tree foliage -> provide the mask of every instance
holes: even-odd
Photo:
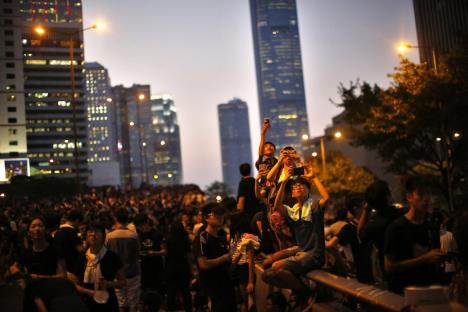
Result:
[[[345,109],[347,122],[352,125],[353,137],[353,144],[375,150],[386,162],[388,171],[400,174],[425,174],[442,176],[441,185],[454,184],[454,172],[466,166],[467,156],[466,138],[468,137],[468,45],[439,60],[438,73],[423,64],[416,64],[402,58],[398,67],[390,74],[391,84],[387,89],[364,82],[351,82],[349,87],[340,84],[339,91],[342,100],[337,105]],[[455,137],[454,133],[460,133],[461,137]]]
[[[333,194],[343,194],[351,192],[357,193],[358,192],[364,192],[367,187],[374,181],[375,177],[370,171],[363,167],[354,165],[351,160],[347,158],[338,152],[331,152],[327,160],[327,174],[324,179],[324,183],[326,186],[328,191]]]
[[[227,184],[224,183],[219,181],[215,181],[210,184],[211,185],[206,186],[205,191],[205,192],[210,198],[214,198],[218,195],[222,196],[224,198],[228,196],[228,195],[232,193]]]

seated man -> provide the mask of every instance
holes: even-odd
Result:
[[[409,211],[403,216],[393,221],[388,227],[386,231],[385,242],[385,269],[389,284],[389,290],[399,293],[403,292],[405,287],[411,285],[429,286],[430,284],[439,282],[441,272],[441,265],[444,259],[444,254],[440,249],[439,233],[432,233],[426,221],[426,215],[429,208],[429,192],[424,181],[414,178],[410,178],[406,183],[406,197],[409,207]]]
[[[264,281],[273,285],[284,288],[288,288],[296,292],[298,296],[298,301],[303,303],[307,298],[307,289],[298,277],[314,269],[317,269],[323,266],[325,259],[324,218],[324,208],[329,199],[329,195],[320,181],[315,175],[311,166],[307,165],[305,168],[305,175],[292,181],[292,196],[297,202],[292,208],[283,204],[283,197],[287,183],[282,183],[278,191],[275,203],[275,209],[288,219],[295,233],[296,237],[297,246],[286,249],[277,253],[272,256],[274,261],[270,269],[268,269],[263,273],[262,277]],[[312,200],[310,189],[313,183],[322,197],[318,200]],[[285,182],[292,176],[292,168],[286,172]],[[271,259],[267,259],[266,262],[271,262]]]

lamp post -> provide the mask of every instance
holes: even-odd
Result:
[[[321,138],[320,136],[320,148],[322,167],[322,173],[324,178],[328,177],[327,176],[326,156],[325,139],[330,139],[326,136],[322,136]],[[343,136],[341,131],[335,131],[335,132],[332,137],[332,138],[339,139]],[[314,157],[314,158],[318,156],[318,154],[315,150],[313,153],[312,151],[312,157]],[[308,137],[303,136],[303,140],[304,142],[308,142]]]
[[[74,49],[74,41],[76,36],[88,30],[93,29],[102,29],[105,27],[104,24],[99,23],[95,23],[89,27],[81,29],[71,32],[67,32],[53,31],[56,33],[68,36],[69,40],[68,46],[69,48],[70,74],[71,87],[70,104],[72,108],[73,137],[74,147],[74,156],[75,178],[76,193],[79,194],[81,190],[80,176],[79,167],[79,162],[77,133],[76,108],[75,96],[76,92],[75,69],[74,60],[75,62]],[[39,25],[34,28],[35,33],[41,36],[45,35],[47,33],[47,29]]]
[[[140,104],[141,106],[146,97],[143,93],[138,94],[137,109],[137,115],[138,131],[138,135],[139,139],[138,140],[140,155],[140,172],[141,180],[145,182],[147,184],[149,183],[148,178],[147,162],[146,151],[146,147],[147,143],[146,142],[142,140],[143,133],[142,129],[140,113]]]

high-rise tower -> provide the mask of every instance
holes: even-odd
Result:
[[[280,147],[287,145],[300,146],[302,136],[309,133],[304,87],[303,72],[296,5],[296,0],[250,0],[250,7],[254,45],[258,94],[260,110],[261,125],[263,118],[269,117],[272,126],[270,130],[268,139]]]
[[[227,103],[218,105],[218,113],[222,162],[223,181],[230,189],[236,195],[238,186],[241,176],[239,170],[240,164],[245,163],[252,165],[252,157],[248,109],[247,105],[244,101],[235,98]]]
[[[59,1],[47,1],[19,0],[23,20],[22,35],[22,55],[17,56],[23,58],[24,66],[24,84],[26,115],[27,146],[31,167],[31,174],[49,175],[64,178],[75,178],[83,184],[88,181],[87,153],[86,142],[87,132],[86,109],[84,98],[85,85],[84,80],[84,56],[82,12],[81,0]],[[43,31],[39,33],[34,30],[40,25]]]
[[[180,134],[179,125],[177,119],[177,114],[173,99],[168,95],[164,94],[151,98],[151,104],[152,126],[153,130],[152,137],[154,153],[154,157],[152,157],[154,174],[152,178],[152,183],[167,185],[181,184],[183,176],[182,171],[182,163],[180,141]]]
[[[116,107],[113,102],[111,91],[111,87],[107,69],[97,62],[85,63],[86,96],[85,96],[87,107],[87,119],[88,139],[87,143],[88,151],[88,164],[90,171],[89,185],[93,186],[112,185],[120,185],[120,173],[117,155],[117,143],[115,129],[115,123]]]

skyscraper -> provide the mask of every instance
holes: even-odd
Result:
[[[26,140],[24,83],[22,55],[22,17],[20,14],[20,7],[18,1],[2,2],[2,9],[0,12],[0,69],[1,67],[0,76],[0,183],[9,181],[15,175],[28,175],[27,143]]]
[[[432,48],[437,55],[448,53],[458,44],[463,40],[468,40],[468,1],[464,0],[413,0],[420,57],[421,62],[425,62],[433,67],[432,60]]]
[[[296,147],[300,146],[302,135],[309,134],[304,87],[303,72],[296,6],[296,0],[250,0],[250,6],[257,80],[257,88],[259,101],[261,125],[266,117],[270,118],[271,126],[268,139],[278,146],[292,145]]]
[[[151,104],[152,126],[153,130],[152,137],[154,144],[154,154],[153,158],[154,173],[152,183],[167,185],[182,184],[182,163],[180,141],[180,133],[177,118],[177,113],[175,108],[173,99],[168,95],[160,95],[151,99]]]
[[[27,144],[28,155],[31,165],[31,174],[49,175],[64,178],[75,178],[83,184],[87,182],[88,176],[86,139],[87,133],[86,110],[84,98],[84,92],[85,88],[83,76],[84,51],[82,31],[83,27],[81,0],[59,1],[47,1],[19,0],[23,21],[23,34],[22,41],[24,68],[24,85],[26,112]],[[33,30],[38,25],[42,25],[44,31],[41,35]],[[72,63],[70,52],[74,54]]]
[[[154,175],[152,169],[151,162],[153,155],[152,121],[150,107],[150,85],[134,85],[128,88],[121,85],[112,87],[113,103],[116,109],[115,124],[115,132],[117,135],[117,147],[122,185],[129,185],[133,187],[138,187],[143,183],[151,183],[150,178]]]
[[[239,170],[240,164],[245,163],[252,165],[252,157],[248,109],[247,104],[242,100],[235,98],[227,103],[218,105],[218,114],[220,137],[222,164],[223,181],[230,189],[236,195],[238,186],[241,176]]]
[[[115,129],[114,125],[115,121],[115,106],[112,98],[110,82],[107,69],[97,62],[85,63],[86,94],[85,97],[87,106],[88,134],[88,165],[90,170],[89,185],[93,186],[112,185],[118,185],[121,183],[120,178],[120,171],[119,164],[117,160],[117,145]]]

